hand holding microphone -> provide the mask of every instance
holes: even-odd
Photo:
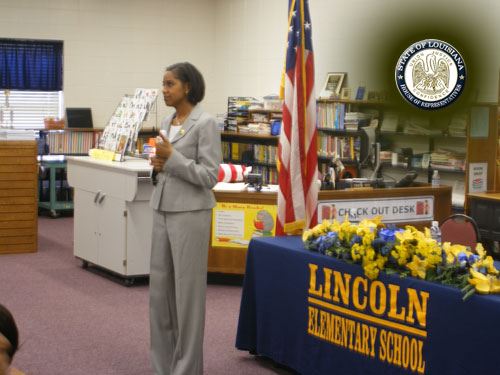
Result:
[[[156,152],[152,159],[152,163],[155,171],[160,173],[163,168],[163,166],[173,150],[172,146],[166,135],[166,131],[162,129],[156,139]]]

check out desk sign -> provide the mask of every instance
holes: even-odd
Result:
[[[364,219],[369,219],[381,215],[383,223],[417,222],[428,221],[432,221],[434,217],[434,196],[415,196],[417,197],[381,198],[353,199],[337,200],[324,200],[318,202],[318,222],[335,219],[340,222],[344,221],[346,217],[350,222],[358,222]]]

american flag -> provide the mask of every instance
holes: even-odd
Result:
[[[283,123],[279,142],[278,155],[279,178],[278,209],[276,235],[282,235],[288,233],[298,234],[302,229],[311,227],[317,224],[317,197],[318,193],[317,172],[316,106],[314,87],[314,61],[312,48],[310,15],[307,0],[289,0],[288,40],[286,58],[281,87],[281,97],[284,101],[283,112]]]

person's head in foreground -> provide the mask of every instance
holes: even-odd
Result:
[[[18,330],[14,318],[8,309],[4,306],[0,304],[0,375],[7,375],[12,360],[18,348]]]

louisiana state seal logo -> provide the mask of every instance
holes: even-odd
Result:
[[[446,42],[434,39],[427,39],[415,43],[405,50],[397,62],[395,73],[396,83],[399,91],[406,101],[419,108],[427,110],[434,110],[442,108],[451,104],[458,98],[464,89],[466,78],[466,69],[464,60],[458,51],[452,46]]]

